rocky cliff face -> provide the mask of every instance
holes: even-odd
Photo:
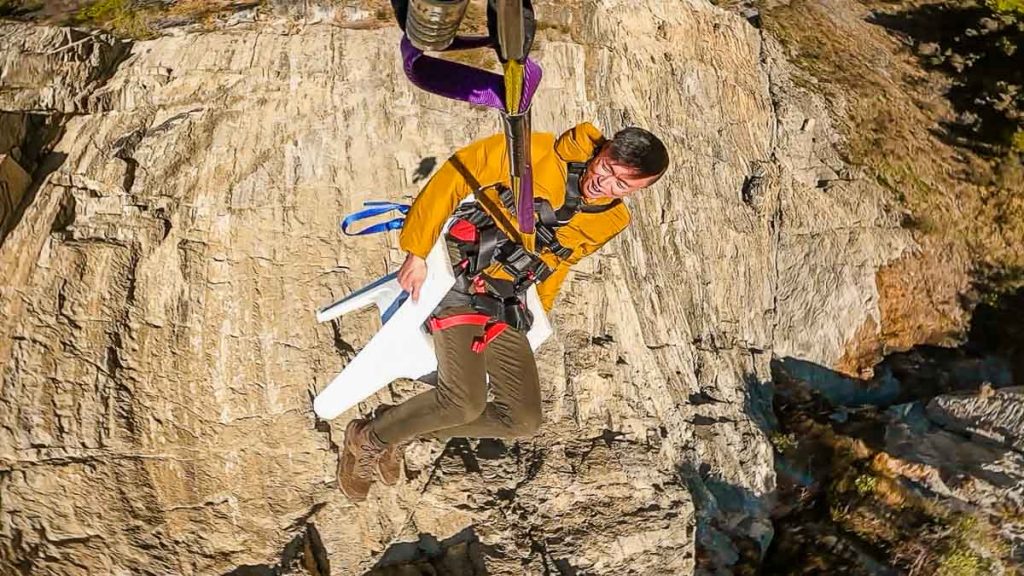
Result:
[[[777,46],[744,19],[705,3],[646,1],[539,5],[545,28],[537,52],[546,74],[533,110],[535,129],[555,132],[589,119],[611,132],[633,122],[661,134],[673,156],[672,173],[631,203],[635,224],[610,246],[581,265],[556,306],[557,337],[540,353],[546,420],[539,436],[523,442],[420,443],[411,447],[407,483],[396,489],[375,488],[368,503],[353,506],[337,491],[334,474],[345,416],[331,423],[316,422],[310,400],[374,332],[372,312],[317,326],[312,310],[392,270],[400,258],[394,237],[342,237],[337,221],[369,199],[410,199],[434,166],[468,141],[500,130],[494,113],[453,105],[410,88],[399,67],[397,28],[265,21],[210,32],[175,35],[127,45],[104,35],[11,24],[0,25],[0,108],[25,126],[36,115],[61,115],[62,133],[40,149],[51,151],[11,219],[0,252],[0,491],[0,566],[12,573],[262,573],[303,569],[318,574],[521,573],[668,574],[739,571],[760,559],[772,535],[768,498],[776,484],[770,443],[772,355],[833,366],[859,328],[879,313],[874,273],[912,245],[887,212],[880,189],[839,160],[829,119],[817,99],[796,86]],[[401,382],[364,404],[360,411],[410,396],[424,385]]]

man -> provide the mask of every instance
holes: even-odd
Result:
[[[509,171],[505,137],[499,134],[476,142],[454,154],[427,183],[409,210],[399,242],[407,255],[398,273],[398,282],[416,301],[426,276],[426,257],[453,213],[458,219],[448,232],[449,251],[457,253],[458,283],[435,310],[431,323],[438,360],[437,387],[378,413],[372,420],[355,419],[348,425],[339,466],[339,487],[353,502],[365,499],[375,474],[388,486],[398,483],[403,465],[403,446],[413,438],[429,436],[440,439],[463,437],[515,438],[533,435],[541,423],[541,398],[536,363],[526,334],[530,321],[523,296],[530,285],[535,285],[545,311],[549,311],[571,266],[612,239],[628,225],[630,216],[621,199],[655,183],[668,168],[668,154],[660,139],[640,128],[626,128],[607,141],[591,123],[582,123],[555,139],[552,134],[533,133],[532,148],[538,239],[536,254],[526,253],[519,245],[508,178]],[[459,205],[471,192],[476,200],[469,207]],[[487,376],[494,401],[487,403]]]

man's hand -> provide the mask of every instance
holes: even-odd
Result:
[[[397,279],[402,289],[410,294],[413,302],[417,302],[419,297],[420,290],[426,278],[427,270],[426,260],[410,253],[406,258],[399,270],[397,274]]]

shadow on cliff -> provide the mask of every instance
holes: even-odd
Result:
[[[988,391],[1022,383],[1024,355],[1024,290],[977,307],[966,342],[958,348],[919,347],[887,356],[868,379],[853,378],[820,365],[797,358],[774,358],[771,367],[775,387],[774,408],[779,427],[771,436],[776,449],[777,501],[772,513],[777,535],[770,547],[761,571],[766,574],[797,574],[812,566],[821,573],[896,574],[908,568],[899,550],[914,548],[922,559],[947,553],[940,538],[920,540],[928,536],[956,534],[962,524],[941,525],[977,507],[955,495],[980,480],[999,491],[1019,488],[1020,478],[1014,467],[1019,458],[1009,446],[975,436],[929,401],[940,395],[972,394],[984,398]],[[950,489],[936,495],[930,486],[937,479]],[[878,536],[879,525],[887,530],[887,539]]]
[[[771,515],[776,533],[761,567],[763,574],[839,573],[856,575],[897,574],[906,570],[898,550],[918,546],[923,557],[944,554],[943,544],[917,539],[915,534],[955,533],[958,525],[944,526],[936,518],[947,519],[945,511],[934,518],[908,503],[937,501],[938,496],[923,479],[932,474],[952,490],[977,478],[999,489],[1012,490],[1020,480],[992,467],[1010,455],[1010,448],[977,438],[956,429],[949,429],[927,407],[930,398],[947,393],[977,393],[982,385],[1007,386],[1013,384],[1009,360],[992,354],[975,354],[966,350],[923,347],[890,356],[876,368],[876,376],[867,380],[852,378],[811,362],[793,358],[774,359],[772,365],[778,428],[771,436],[775,449],[776,501]],[[973,505],[947,493],[943,498],[949,510],[970,510]],[[889,540],[872,537],[875,530],[889,530]]]
[[[329,558],[318,531],[314,524],[307,523],[304,530],[295,536],[283,549],[280,561],[275,565],[249,565],[241,566],[225,574],[224,576],[281,576],[287,574],[298,574],[303,573],[312,576],[327,576],[331,574]]]
[[[929,399],[942,394],[977,391],[984,383],[996,389],[1024,382],[1024,288],[975,307],[966,341],[956,349],[922,345],[903,352],[891,353],[873,369],[873,376],[868,379],[855,378],[805,360],[790,357],[773,359],[772,376],[776,386],[776,403],[795,404],[808,403],[815,394],[824,402],[838,410],[870,406],[881,408]]]
[[[997,389],[1014,385],[1014,375],[1008,358],[993,354],[977,355],[962,348],[955,349],[919,347],[910,351],[891,355],[876,368],[876,375],[868,380],[856,379],[813,363],[792,358],[773,360],[772,371],[777,388],[775,409],[781,427],[775,438],[793,437],[782,441],[783,445],[807,441],[820,449],[796,450],[797,458],[776,458],[777,475],[807,490],[820,490],[830,475],[830,454],[835,448],[836,437],[844,437],[861,442],[873,452],[885,453],[905,462],[924,465],[936,469],[944,482],[955,485],[964,477],[975,477],[1001,488],[1013,488],[1018,480],[989,469],[990,465],[1005,458],[1012,449],[946,426],[942,417],[932,414],[928,404],[931,399],[944,394],[976,394],[988,387]]]
[[[48,153],[31,173],[31,182],[23,197],[17,205],[6,207],[0,205],[0,246],[2,246],[8,233],[15,228],[22,219],[27,210],[35,200],[42,185],[46,181],[48,176],[62,166],[66,160],[66,155],[62,153]],[[54,228],[60,228],[68,217],[66,208],[61,213],[54,224]],[[9,210],[5,217],[2,216]],[[5,199],[0,199],[1,203]]]
[[[692,497],[696,519],[695,547],[696,551],[695,572],[698,576],[712,574],[731,574],[739,576],[752,576],[759,573],[759,566],[773,535],[769,518],[771,495],[758,495],[745,488],[712,476],[705,467],[695,468],[687,462],[677,469]]]
[[[775,498],[774,493],[758,494],[745,487],[736,485],[716,475],[709,464],[685,462],[676,469],[693,498],[696,520],[695,546],[696,550],[695,575],[728,574],[741,576],[758,574],[761,563],[773,536],[770,514]],[[762,433],[769,437],[776,424],[772,407],[773,383],[761,381],[754,373],[744,376],[745,386],[744,411]],[[707,426],[713,435],[713,426],[719,422],[697,415],[693,421],[698,427]],[[701,397],[691,397],[691,402],[697,405],[715,400]]]
[[[888,563],[887,553],[843,530],[832,519],[836,482],[851,473],[872,476],[870,456],[851,465],[844,459],[853,446],[861,445],[867,454],[884,453],[910,465],[920,464],[935,470],[943,482],[954,487],[965,478],[976,478],[998,488],[1012,489],[1020,480],[994,469],[992,465],[1008,456],[1010,449],[949,428],[925,407],[930,399],[946,393],[977,393],[983,386],[997,389],[1021,383],[1024,369],[1024,320],[1024,290],[976,308],[966,343],[955,349],[921,346],[885,357],[870,379],[856,379],[810,361],[789,357],[771,360],[771,382],[760,382],[753,374],[747,377],[745,412],[773,444],[777,485],[773,493],[759,495],[716,476],[707,464],[685,464],[678,471],[692,494],[697,516],[697,574],[796,574],[811,573],[898,574]],[[820,539],[842,542],[838,547],[822,546]],[[696,424],[714,424],[714,420],[706,419]],[[786,541],[780,552],[779,540]]]
[[[485,565],[485,546],[479,540],[473,527],[469,526],[451,537],[441,541],[429,534],[420,534],[418,541],[397,543],[388,548],[373,568],[363,576],[401,576],[424,575],[451,576],[485,576],[487,573]]]

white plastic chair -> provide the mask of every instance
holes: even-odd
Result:
[[[418,302],[413,302],[397,283],[396,272],[383,277],[338,301],[317,311],[317,322],[326,322],[372,304],[378,307],[382,320],[382,327],[369,342],[314,399],[314,411],[321,419],[332,420],[398,378],[419,379],[437,370],[437,361],[431,335],[424,328],[427,319],[456,282],[442,234],[427,256],[427,277],[421,289]],[[527,294],[527,304],[535,319],[527,335],[532,348],[536,350],[552,333],[552,327],[542,306],[535,287],[531,286]]]

